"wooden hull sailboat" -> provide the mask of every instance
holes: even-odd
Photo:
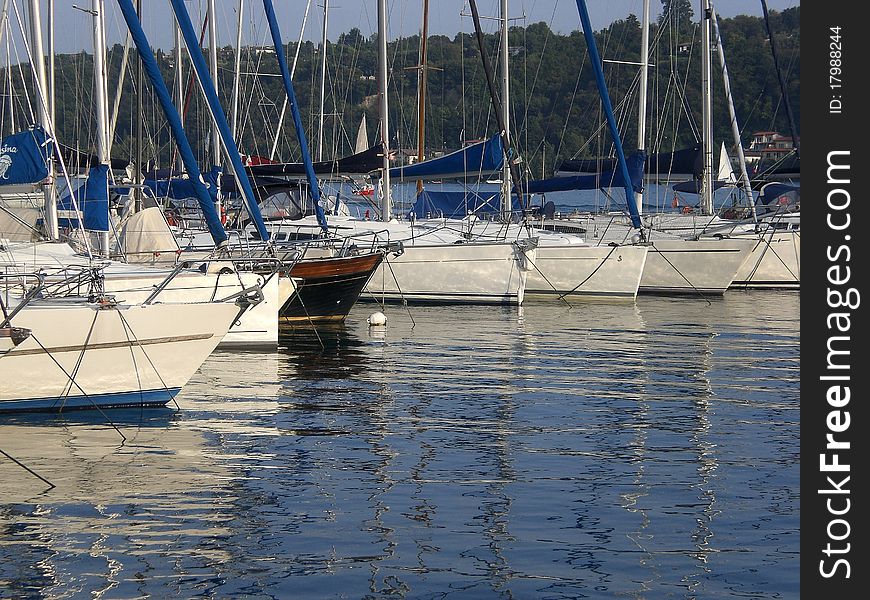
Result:
[[[305,258],[295,263],[286,275],[293,280],[296,290],[279,309],[279,324],[286,326],[302,326],[330,322],[339,322],[343,321],[376,270],[382,262],[384,255],[380,251],[361,255],[317,258]]]

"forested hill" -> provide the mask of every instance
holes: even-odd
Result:
[[[543,22],[510,28],[511,126],[526,165],[534,175],[548,174],[564,159],[608,155],[611,149],[582,32],[560,35]],[[324,126],[320,136],[320,54],[318,45],[306,41],[300,50],[294,83],[313,156],[325,159],[352,153],[360,120],[365,113],[371,142],[377,134],[377,39],[353,29],[329,44]],[[652,26],[647,147],[652,153],[690,145],[700,136],[700,31],[688,0],[664,0],[663,17]],[[463,140],[479,139],[497,132],[475,37],[471,34],[429,37],[425,137],[427,153],[459,148]],[[744,146],[756,130],[790,132],[762,17],[740,16],[719,21]],[[243,51],[239,115],[242,152],[269,156],[284,97],[274,53],[262,48],[246,47]],[[596,33],[610,92],[627,150],[636,147],[638,66],[641,36],[640,23],[633,14]],[[82,53],[57,56],[56,126],[61,142],[83,149],[94,148],[92,56]],[[392,146],[416,150],[419,37],[411,36],[389,44]],[[795,119],[800,121],[799,7],[769,14]],[[135,52],[131,56],[120,101],[112,155],[116,158],[131,158],[136,129]],[[12,103],[4,70],[3,135],[27,121],[33,99],[28,68],[15,65],[11,72]],[[146,158],[167,166],[173,149],[169,134],[146,83],[143,109],[146,139]],[[192,84],[184,122],[193,146],[207,162],[208,119],[196,84]],[[718,57],[714,55],[714,131],[716,139],[732,143]],[[229,115],[231,106],[235,52],[229,47],[220,49],[220,94]],[[299,160],[298,147],[288,114],[277,147],[276,159]],[[123,47],[116,44],[109,52],[110,111],[117,90]],[[175,67],[171,53],[158,52],[159,64],[171,89]],[[493,64],[497,64],[499,36],[491,33],[484,38]],[[291,42],[286,49],[291,62],[297,49]],[[188,61],[181,66],[186,79],[191,73]]]

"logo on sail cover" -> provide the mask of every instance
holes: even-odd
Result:
[[[0,155],[0,179],[7,179],[8,175],[7,173],[9,169],[12,165],[12,159],[8,154]]]

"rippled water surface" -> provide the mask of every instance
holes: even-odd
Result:
[[[608,598],[794,598],[798,596],[799,498],[799,294],[771,292],[731,292],[716,300],[639,297],[636,303],[529,303],[522,308],[462,307],[387,307],[388,327],[369,330],[365,320],[377,305],[356,305],[344,328],[287,337],[288,348],[275,353],[216,352],[178,397],[179,410],[116,411],[109,414],[126,440],[98,414],[0,419],[0,447],[55,484],[53,490],[0,455],[0,598],[382,598]]]

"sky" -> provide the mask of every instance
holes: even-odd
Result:
[[[58,53],[93,50],[91,15],[80,8],[90,9],[93,0],[55,0],[55,42]],[[545,21],[553,31],[564,34],[580,28],[576,0],[509,0],[509,14],[515,26]],[[323,0],[299,0],[273,0],[285,43],[298,40],[307,4],[309,12],[303,35],[306,40],[319,41],[323,35]],[[332,41],[355,26],[366,36],[377,31],[377,0],[327,0],[329,7],[327,21],[327,37]],[[473,32],[472,20],[467,0],[429,0],[429,35],[446,35],[452,38],[458,31]],[[170,0],[143,0],[144,27],[152,45],[168,50],[173,43]],[[389,39],[416,34],[421,29],[422,0],[388,0]],[[589,0],[587,4],[593,27],[597,30],[632,13],[639,16],[642,9],[642,0]],[[264,44],[268,36],[261,1],[244,0],[243,44]],[[235,45],[239,0],[216,0],[219,46]],[[739,14],[762,15],[761,0],[722,0],[716,8],[724,18]],[[127,32],[115,0],[106,0],[108,43],[122,42]],[[500,0],[477,0],[484,31],[495,31],[496,22],[486,17],[499,15]],[[194,23],[200,22],[205,10],[206,0],[185,0]],[[16,4],[23,20],[26,12],[27,0],[10,0],[10,27],[18,30],[18,21],[14,9]],[[768,0],[769,10],[780,10],[800,5],[799,0]],[[655,19],[661,11],[661,0],[651,0],[651,18]],[[692,0],[696,16],[700,11],[700,0]],[[44,17],[47,2],[42,0]]]

